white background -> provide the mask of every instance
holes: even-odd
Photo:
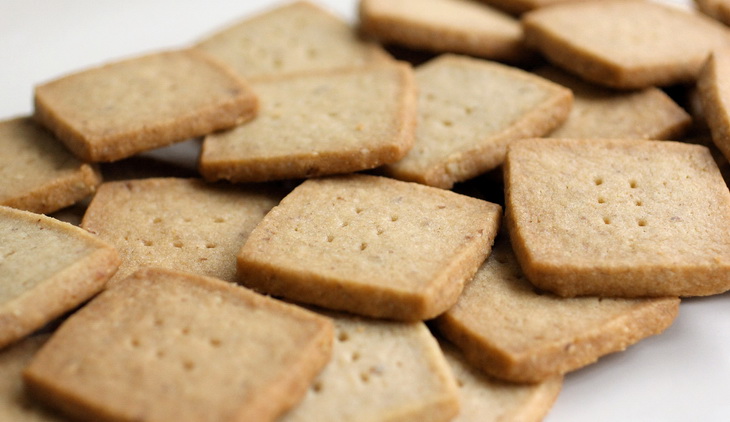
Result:
[[[55,1],[0,0],[0,119],[29,114],[32,109],[32,90],[34,85],[80,69],[120,58],[163,49],[182,47],[221,27],[276,3],[264,0],[209,1],[195,0],[71,0]],[[561,395],[546,421],[730,421],[730,294],[686,300],[681,305],[679,318],[664,334],[643,341],[624,352],[603,358],[597,364],[568,375]],[[356,0],[318,0],[346,19],[354,21]]]

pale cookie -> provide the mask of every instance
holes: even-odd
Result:
[[[119,264],[119,258],[114,248],[82,229],[46,216],[6,207],[0,205],[0,295],[0,348],[26,336],[62,314],[76,307],[103,289],[106,282],[115,272]]]
[[[660,333],[670,326],[677,315],[680,301],[676,298],[628,299],[599,298],[595,297],[565,298],[538,291],[525,279],[506,237],[502,237],[495,245],[492,254],[464,290],[456,305],[437,319],[436,324],[439,331],[462,351],[467,361],[481,370],[497,378],[514,382],[536,383],[564,374],[592,363],[607,354],[620,351],[646,337]]]
[[[516,254],[528,279],[537,286],[564,296],[588,295],[632,297],[641,296],[692,296],[716,294],[730,289],[730,193],[708,149],[702,146],[668,141],[579,139],[574,140],[532,139],[511,144],[505,163],[506,220]]]
[[[633,0],[602,0],[604,1],[571,2],[536,10],[524,15],[522,20],[527,44],[538,49],[553,63],[589,81],[616,88],[643,88],[654,85],[666,85],[694,81],[708,54],[715,48],[730,45],[730,30],[720,23],[701,15],[651,1]]]
[[[27,387],[32,395],[75,419],[99,421],[271,421],[302,399],[313,379],[330,359],[334,328],[329,320],[306,310],[261,296],[241,287],[215,279],[158,269],[143,269],[108,289],[68,319],[38,353],[23,374]]]
[[[437,342],[422,322],[409,323],[389,322],[336,314],[325,313],[332,318],[335,326],[335,340],[332,359],[315,381],[302,402],[283,417],[279,422],[402,421],[450,421],[459,411],[459,401],[457,385]]]
[[[453,305],[467,280],[471,278],[488,254],[500,220],[501,209],[498,205],[435,188],[374,176],[350,175],[346,176],[307,180],[281,201],[253,231],[238,255],[238,270],[240,282],[265,293],[320,306],[369,316],[413,321],[433,318]]]
[[[229,131],[209,135],[204,140],[198,169],[207,180],[225,179],[235,182],[248,182],[309,177],[332,174],[353,172],[372,168],[401,159],[413,145],[416,119],[417,95],[412,69],[405,63],[276,78],[253,84],[261,99],[261,111],[256,119]]]
[[[693,2],[701,12],[726,24],[730,24],[730,1],[726,0],[694,0]]]
[[[109,182],[101,185],[84,216],[81,226],[115,246],[122,259],[122,265],[112,281],[123,279],[140,267],[151,266],[181,270],[230,281],[236,281],[236,256],[251,231],[263,218],[265,214],[283,198],[284,193],[267,185],[255,186],[236,186],[207,184],[198,179],[153,178],[149,179]]]
[[[158,53],[125,60],[86,70],[37,86],[35,92],[35,118],[59,137],[73,153],[87,161],[115,161],[144,151],[230,127],[249,119],[256,113],[257,101],[247,84],[225,66],[197,50],[181,50]]]
[[[573,99],[570,90],[522,70],[492,62],[453,55],[444,55],[416,68],[416,80],[419,87],[419,106],[415,145],[403,160],[383,168],[386,174],[396,178],[448,189],[455,183],[469,179],[501,165],[509,143],[517,139],[544,135],[555,129],[568,117]]]
[[[249,79],[282,74],[335,69],[366,65],[389,60],[389,55],[376,44],[363,41],[349,24],[337,16],[310,2],[304,1],[295,1],[244,20],[210,36],[200,42],[196,47],[205,51],[230,65],[241,75]]]
[[[692,122],[689,114],[660,89],[651,87],[635,91],[619,91],[601,87],[583,81],[553,67],[544,67],[533,72],[540,76],[571,89],[574,95],[574,101],[570,116],[562,126],[550,133],[549,138],[613,138],[636,139],[677,139],[685,133]]]
[[[727,159],[730,155],[730,78],[727,74],[730,70],[730,49],[716,51],[710,56],[699,77],[697,85],[703,112],[710,130],[713,142]]]
[[[31,400],[25,393],[22,378],[22,372],[35,354],[48,338],[48,334],[30,337],[12,346],[0,351],[0,420],[11,422],[62,422],[67,420]]]
[[[450,344],[442,342],[441,347],[460,388],[460,410],[458,416],[451,422],[504,422],[508,421],[535,422],[542,421],[551,408],[561,390],[563,382],[562,377],[554,377],[538,384],[518,384],[498,380],[487,375],[467,363],[460,352]]]
[[[73,204],[92,194],[101,182],[101,175],[96,167],[78,160],[55,138],[28,118],[17,118],[0,123],[0,178],[4,181],[0,185],[0,204],[39,213],[50,213]]]
[[[410,48],[435,52],[448,52],[466,54],[495,60],[516,61],[524,60],[530,56],[522,41],[523,35],[521,25],[517,19],[491,7],[467,0],[405,0],[401,1],[379,0],[361,0],[359,6],[360,27],[362,31],[382,42],[405,46]]]

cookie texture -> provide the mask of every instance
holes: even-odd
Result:
[[[458,53],[482,57],[494,60],[523,61],[531,56],[522,41],[523,36],[521,25],[517,19],[499,10],[469,0],[408,0],[395,2],[386,0],[362,0],[359,4],[359,17],[361,30],[381,42],[440,53]]]
[[[315,381],[302,402],[280,419],[281,422],[398,421],[450,421],[459,411],[459,400],[456,382],[437,342],[422,322],[405,323],[368,319],[341,314],[325,313],[334,320],[335,340],[332,359]]]
[[[498,205],[435,188],[375,176],[350,175],[307,180],[281,201],[253,231],[238,255],[238,275],[241,283],[265,293],[319,306],[369,316],[411,321],[429,319],[448,309],[456,300],[466,280],[470,279],[488,254],[499,223],[501,209]]]
[[[658,140],[677,139],[684,135],[692,122],[690,115],[663,91],[655,87],[632,91],[618,91],[587,83],[554,67],[543,67],[535,71],[536,74],[568,88],[573,92],[574,100],[570,116],[561,126],[548,135],[553,138],[580,138],[653,139]]]
[[[419,87],[419,106],[415,145],[401,161],[383,167],[383,173],[395,178],[447,189],[457,182],[467,180],[497,167],[503,162],[508,144],[516,139],[545,135],[560,125],[568,116],[572,103],[572,93],[566,88],[516,68],[489,61],[454,55],[443,55],[416,68],[416,80]]]
[[[328,70],[366,65],[391,60],[390,56],[376,44],[362,40],[349,24],[337,16],[311,2],[305,1],[295,1],[280,6],[258,15],[247,18],[200,41],[196,47],[214,56],[229,65],[249,80],[281,74]]]
[[[728,45],[730,41],[730,30],[723,25],[705,16],[649,1],[631,0],[606,0],[608,1],[570,2],[529,12],[522,19],[527,44],[536,48],[556,65],[596,84],[623,89],[636,89],[657,85],[661,86],[694,81],[707,56],[713,49]]]
[[[537,290],[524,276],[506,237],[501,237],[494,246],[493,252],[464,290],[457,303],[435,321],[439,332],[452,341],[464,354],[467,361],[484,372],[503,380],[522,383],[535,383],[542,382],[593,363],[606,354],[617,352],[649,336],[659,334],[672,324],[678,313],[680,300],[676,298],[628,299],[592,297],[564,298]]]
[[[726,74],[730,69],[730,49],[714,51],[703,68],[697,83],[698,93],[706,121],[710,129],[712,139],[717,148],[721,151],[725,158],[730,157],[730,79]]]
[[[730,289],[730,195],[714,160],[706,147],[669,141],[578,139],[574,140],[530,139],[511,145],[505,164],[506,220],[515,252],[526,275],[533,284],[562,296],[593,295],[630,297],[641,296],[694,296],[716,294]]]
[[[215,279],[166,270],[148,268],[139,271],[123,281],[112,286],[67,320],[39,352],[24,372],[25,385],[33,396],[79,420],[112,421],[271,421],[300,400],[312,380],[330,357],[333,332],[331,321],[300,308],[261,296],[235,285]]]
[[[0,186],[0,204],[37,213],[50,213],[71,205],[93,193],[102,180],[98,167],[80,161],[64,147],[62,143],[27,117],[21,117],[0,122],[0,147],[4,153],[0,155],[0,176],[4,181]]]
[[[148,150],[234,126],[253,117],[257,106],[257,99],[246,83],[230,69],[202,52],[190,49],[157,53],[129,59],[82,71],[37,86],[35,90],[35,118],[61,139],[74,154],[87,162],[114,161]]]
[[[175,269],[231,281],[236,281],[236,255],[255,226],[263,219],[264,215],[284,197],[285,192],[273,186],[238,186],[207,184],[199,179],[165,178],[144,179],[103,183],[86,211],[81,226],[116,247],[122,259],[122,263],[112,282],[123,279],[139,268],[147,266]]]
[[[40,214],[0,206],[0,275],[0,347],[5,346],[30,334],[55,318],[76,307],[103,289],[106,282],[116,272],[120,259],[114,248],[82,229]]]
[[[398,161],[410,150],[413,144],[416,124],[417,93],[411,66],[406,64],[391,64],[328,72],[275,78],[253,84],[262,102],[260,114],[255,120],[229,131],[208,135],[203,142],[199,165],[200,171],[208,181],[223,179],[237,182],[248,182],[298,178],[359,171]]]

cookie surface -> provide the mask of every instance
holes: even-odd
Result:
[[[524,15],[522,20],[527,44],[536,48],[555,64],[591,82],[616,88],[628,89],[643,88],[654,85],[661,86],[694,81],[709,52],[715,48],[730,45],[730,30],[721,24],[704,16],[653,2],[633,0],[609,0],[597,2],[572,2],[536,10]]]
[[[367,34],[383,42],[405,46],[411,48],[441,53],[445,52],[466,54],[495,60],[518,61],[526,59],[529,54],[522,41],[522,29],[517,19],[491,7],[467,0],[430,0],[426,1],[410,0],[396,2],[385,0],[362,0],[359,4],[360,29]]]
[[[0,206],[0,256],[4,258],[0,262],[0,347],[20,339],[38,329],[55,318],[79,305],[101,290],[119,266],[119,257],[113,247],[79,228],[43,215]]]
[[[703,68],[697,83],[699,97],[701,102],[706,121],[710,129],[712,139],[725,158],[730,157],[730,108],[728,104],[730,100],[730,79],[725,75],[730,69],[730,49],[714,51]]]
[[[730,194],[709,151],[703,146],[666,141],[576,139],[572,140],[532,139],[512,144],[505,163],[506,219],[515,252],[526,275],[533,284],[562,296],[591,295],[631,297],[636,296],[691,296],[715,294],[730,289]]]
[[[249,119],[256,113],[257,101],[247,84],[229,69],[200,51],[192,50],[180,50],[152,54],[108,64],[69,75],[35,87],[35,118],[52,131],[77,156],[87,161],[115,161],[144,151],[230,127]]]
[[[270,186],[230,186],[207,184],[198,179],[162,178],[111,182],[102,184],[85,214],[81,226],[116,247],[122,259],[122,264],[112,282],[122,279],[143,266],[153,266],[179,270],[214,277],[228,281],[236,280],[236,255],[251,231],[271,208],[277,204],[284,194]]]
[[[417,94],[410,65],[394,64],[277,78],[253,84],[261,99],[261,111],[255,120],[228,131],[209,135],[204,139],[199,166],[200,171],[207,180],[227,179],[236,182],[247,182],[309,177],[323,175],[353,172],[372,168],[401,159],[413,145],[416,115]]]
[[[350,175],[305,181],[275,207],[253,231],[238,255],[238,274],[240,283],[266,293],[320,306],[370,316],[403,320],[422,320],[438,315],[453,304],[461,291],[465,280],[470,278],[489,252],[499,221],[501,208],[494,204],[435,188],[375,176]]]
[[[524,383],[542,382],[590,364],[607,354],[620,351],[648,336],[659,334],[672,324],[679,310],[679,298],[627,299],[591,297],[565,298],[538,291],[525,278],[509,244],[509,239],[503,237],[496,242],[492,254],[464,290],[457,303],[435,321],[438,330],[464,353],[466,360],[484,372],[503,380]]]
[[[112,286],[67,320],[39,352],[24,372],[24,379],[31,394],[71,416],[83,420],[113,421],[126,420],[226,421],[252,420],[263,421],[272,420],[301,399],[309,384],[330,357],[333,332],[330,321],[311,312],[261,296],[238,286],[215,279],[158,269],[145,269]]]
[[[419,106],[415,145],[400,162],[382,168],[387,175],[397,178],[443,188],[451,188],[454,183],[469,179],[499,166],[504,159],[507,145],[514,140],[526,137],[541,136],[553,130],[567,118],[572,102],[572,94],[568,89],[518,69],[492,62],[453,55],[443,55],[415,69],[419,89]]]
[[[57,139],[37,125],[29,118],[17,118],[0,122],[0,147],[4,153],[0,157],[0,178],[5,181],[0,185],[0,204],[37,213],[50,213],[71,205],[93,193],[101,181],[101,175],[96,167],[78,160]]]
[[[663,91],[654,87],[633,91],[618,91],[597,86],[583,81],[554,67],[545,67],[536,70],[535,74],[571,89],[574,95],[574,100],[570,116],[559,128],[549,134],[550,138],[598,138],[629,139],[653,139],[657,140],[676,139],[683,135],[691,123],[691,116],[676,103]]]
[[[303,1],[295,1],[246,19],[206,38],[198,43],[197,47],[223,61],[232,67],[241,75],[249,79],[291,73],[327,70],[365,65],[390,59],[387,53],[375,44],[362,41],[353,29],[345,21],[311,2]]]
[[[335,327],[335,340],[332,359],[315,381],[302,402],[283,417],[280,422],[399,421],[451,421],[460,409],[456,383],[438,344],[424,324],[420,322],[412,323],[389,322],[336,314],[325,313],[333,319]]]

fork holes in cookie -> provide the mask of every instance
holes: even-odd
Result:
[[[603,220],[604,224],[608,225],[611,224],[611,219],[608,217],[604,217]]]
[[[349,334],[346,332],[340,332],[337,337],[337,340],[341,342],[345,342],[349,340]]]
[[[182,241],[174,241],[173,244],[174,247],[178,248],[182,248],[184,245]]]
[[[366,242],[362,242],[360,245],[360,250],[363,251],[366,249],[367,249],[368,245]]]
[[[604,183],[603,179],[599,177],[600,178],[595,178],[594,181],[595,185],[598,186],[603,184]]]
[[[599,197],[597,202],[600,204],[602,204],[606,203],[606,199],[602,197]]]
[[[646,219],[639,219],[637,222],[638,226],[643,227],[647,226],[648,223]]]
[[[635,180],[631,180],[629,183],[630,188],[634,189],[637,188],[638,185],[636,181]]]

